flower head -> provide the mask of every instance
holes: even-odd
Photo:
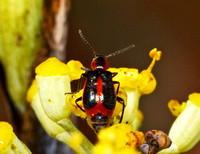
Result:
[[[81,98],[83,94],[82,90],[76,93],[71,93],[71,81],[79,79],[84,71],[81,68],[83,67],[81,63],[73,60],[65,64],[54,58],[50,58],[39,65],[36,69],[36,81],[33,82],[27,94],[27,99],[31,104],[39,119],[46,131],[53,137],[67,144],[79,153],[86,153],[90,152],[92,145],[84,136],[73,124],[71,121],[70,116],[72,112],[76,115],[84,118],[88,117],[84,111],[84,106],[82,100],[77,101],[77,98]],[[117,102],[111,118],[111,127],[101,130],[98,136],[99,141],[93,151],[100,151],[95,149],[108,150],[114,151],[119,154],[121,150],[129,152],[135,152],[135,147],[140,146],[144,141],[144,135],[140,132],[132,132],[140,126],[142,119],[142,114],[135,115],[138,113],[138,107],[139,99],[142,94],[149,94],[156,88],[156,81],[151,72],[155,62],[160,59],[161,52],[154,48],[150,53],[150,55],[153,59],[149,67],[140,73],[134,68],[111,68],[107,71],[115,72],[118,74],[112,80],[120,83],[119,92],[115,86],[116,91],[118,91],[117,98],[122,98],[125,102]],[[127,124],[117,124],[123,116],[122,122]],[[125,105],[125,111],[123,111]],[[108,143],[105,147],[105,143]]]

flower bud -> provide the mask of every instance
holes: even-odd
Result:
[[[9,123],[2,121],[0,123],[0,153],[4,154],[9,153],[22,153],[31,154],[31,151],[27,148],[25,144],[20,141],[14,133],[13,130],[12,126]]]
[[[70,79],[69,75],[68,74],[68,70],[66,65],[55,58],[49,58],[49,59],[39,65],[36,69],[36,78],[38,90],[38,92],[40,99],[42,105],[45,112],[49,118],[56,122],[65,118],[71,114],[71,111],[69,107],[70,106],[65,103],[66,92],[71,92]]]
[[[177,117],[172,126],[169,133],[169,136],[172,141],[172,145],[167,149],[160,152],[163,153],[180,153],[189,151],[191,149],[199,142],[200,138],[200,94],[198,93],[194,93],[189,95],[189,100],[187,101],[185,109],[181,112],[181,114]]]

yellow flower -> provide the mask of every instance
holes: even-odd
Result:
[[[186,107],[185,108],[178,117],[177,117],[172,126],[169,133],[169,136],[172,142],[172,145],[167,149],[160,152],[161,153],[180,153],[189,151],[191,149],[199,142],[200,138],[200,93],[194,93],[189,95],[189,99],[186,103]]]
[[[110,153],[112,154],[117,153],[121,153],[125,151],[127,151],[127,153],[137,153],[136,149],[134,149],[144,143],[144,134],[141,132],[133,132],[131,126],[126,124],[116,124],[112,126],[111,127],[100,130],[99,134],[98,135],[98,142],[95,146],[93,150],[93,153],[96,154]]]
[[[139,100],[141,95],[144,94],[149,94],[153,92],[156,86],[156,81],[152,73],[151,72],[156,61],[160,60],[162,52],[157,50],[156,48],[155,48],[151,50],[149,54],[152,59],[153,57],[153,59],[149,67],[145,70],[144,70],[140,73],[138,73],[138,70],[133,68],[110,68],[109,71],[114,72],[118,72],[118,74],[112,79],[115,81],[119,81],[120,83],[120,88],[121,90],[126,92],[127,96],[127,104],[125,109],[123,118],[122,122],[127,123],[129,123],[134,129],[134,119],[138,110]],[[117,120],[114,119],[114,123],[117,123]]]
[[[48,59],[39,65],[36,69],[36,78],[38,90],[39,97],[45,112],[53,121],[58,121],[71,115],[71,111],[68,103],[65,102],[66,96],[65,92],[66,93],[71,91],[71,86],[70,81],[71,81],[77,78],[77,76],[81,77],[80,76],[82,72],[81,68],[82,64],[80,62],[76,61],[69,61],[67,65],[58,60],[58,59],[54,57]],[[77,70],[75,71],[72,73],[73,70]]]
[[[13,130],[12,126],[9,123],[2,121],[0,123],[0,152],[1,154],[12,153],[24,153],[31,154],[30,150],[20,141],[14,133]]]
[[[82,153],[90,153],[91,149],[92,149],[92,145],[88,139],[75,127],[70,118],[71,112],[70,104],[65,102],[66,96],[66,92],[71,92],[71,87],[70,82],[80,76],[82,72],[79,66],[83,66],[77,61],[70,61],[67,65],[61,62],[55,58],[49,58],[44,62],[39,65],[36,69],[36,81],[33,82],[29,89],[27,93],[27,101],[29,101],[43,127],[47,132],[51,136],[69,145],[75,152]],[[78,142],[75,148],[72,139],[76,138],[80,137],[81,142]],[[74,134],[79,134],[79,137],[74,137]],[[73,69],[78,70],[72,73]],[[74,67],[70,67],[71,64]]]

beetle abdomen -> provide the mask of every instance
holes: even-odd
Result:
[[[103,116],[103,115],[99,113],[100,114],[97,114],[90,118],[90,121],[92,125],[96,132],[98,132],[100,129],[105,128],[107,127],[109,122],[109,118],[107,116]]]

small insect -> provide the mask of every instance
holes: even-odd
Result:
[[[117,81],[113,81],[112,78],[117,75],[117,72],[113,72],[107,71],[109,67],[109,62],[108,64],[107,58],[114,56],[134,47],[134,45],[132,45],[118,51],[116,51],[106,56],[96,54],[95,50],[93,49],[89,43],[85,38],[82,33],[80,29],[79,31],[80,37],[89,48],[89,49],[93,51],[93,55],[94,55],[93,59],[91,63],[91,69],[87,68],[81,68],[86,71],[81,76],[81,78],[79,82],[78,90],[80,90],[80,84],[82,79],[85,78],[85,82],[83,90],[83,96],[76,99],[75,104],[84,112],[86,112],[87,117],[89,120],[95,131],[97,132],[102,128],[104,128],[108,126],[114,110],[117,101],[123,105],[121,117],[119,123],[121,123],[123,117],[125,105],[123,99],[117,96],[119,89],[120,83]],[[82,99],[83,103],[84,109],[76,102],[81,101]],[[116,84],[117,87],[115,91],[114,86]]]

